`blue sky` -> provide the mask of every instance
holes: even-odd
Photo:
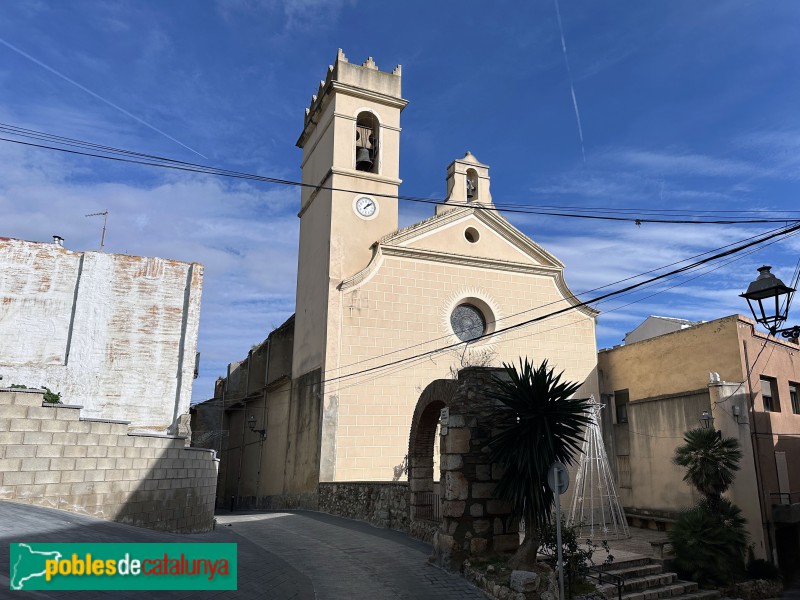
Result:
[[[490,167],[495,202],[607,210],[624,208],[720,211],[757,209],[782,217],[796,209],[800,161],[800,35],[800,3],[789,1],[665,2],[562,0],[559,6],[583,137],[582,148],[554,2],[401,2],[245,0],[138,2],[32,0],[4,4],[0,32],[0,121],[94,142],[282,178],[299,179],[300,150],[295,148],[305,108],[340,46],[354,63],[372,56],[383,71],[403,64],[403,95],[410,101],[402,116],[401,173],[404,195],[443,198],[446,165],[469,150]],[[30,149],[0,142],[0,235],[45,241],[60,233],[72,250],[97,249],[102,222],[83,215],[109,209],[106,250],[203,262],[206,273],[200,332],[201,376],[195,383],[194,400],[210,397],[214,379],[293,312],[299,196],[295,189],[124,165]],[[754,235],[770,225],[653,225],[506,214],[515,225],[566,263],[566,280],[577,293]],[[800,240],[795,236],[671,290],[658,288],[599,305],[598,347],[612,346],[649,314],[708,320],[747,310],[738,296],[764,262],[788,282],[800,252]],[[402,225],[430,216],[430,205],[402,204]]]

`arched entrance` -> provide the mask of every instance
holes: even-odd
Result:
[[[441,503],[439,496],[434,493],[434,461],[434,448],[436,444],[437,427],[440,421],[441,410],[449,407],[449,403],[455,391],[457,383],[455,380],[435,380],[425,388],[418,401],[413,417],[409,442],[409,455],[408,471],[410,495],[410,516],[412,521],[425,521],[437,524],[441,519],[440,507]]]

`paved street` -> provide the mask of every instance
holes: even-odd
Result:
[[[459,577],[444,572],[428,564],[430,546],[412,539],[402,533],[375,528],[362,523],[306,511],[222,514],[215,531],[198,535],[183,535],[164,533],[99,520],[77,514],[0,501],[0,597],[93,599],[100,598],[156,598],[160,599],[205,598],[260,598],[272,600],[295,599],[368,600],[393,599],[485,599],[482,594]],[[238,544],[239,588],[238,592],[14,592],[9,592],[9,542],[234,542]]]

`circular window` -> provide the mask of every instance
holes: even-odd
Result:
[[[479,241],[480,235],[478,230],[472,227],[466,229],[464,234],[467,241],[471,243],[475,243]]]
[[[454,333],[461,340],[466,342],[474,340],[482,336],[486,331],[486,320],[483,313],[477,308],[470,304],[460,304],[453,309],[450,318],[450,323]]]

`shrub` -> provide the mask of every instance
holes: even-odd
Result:
[[[45,392],[43,398],[44,402],[59,404],[57,403],[62,403],[61,398],[61,392],[52,392],[48,387],[44,387]]]
[[[748,578],[753,579],[772,580],[781,578],[780,570],[775,565],[768,561],[763,559],[756,559],[753,552],[753,547],[751,546],[748,551],[748,558],[746,572]]]
[[[747,545],[746,522],[738,507],[725,498],[710,502],[706,499],[680,515],[673,530],[668,534],[676,555],[675,566],[680,575],[704,585],[727,585],[741,578],[745,570],[744,558]]]

